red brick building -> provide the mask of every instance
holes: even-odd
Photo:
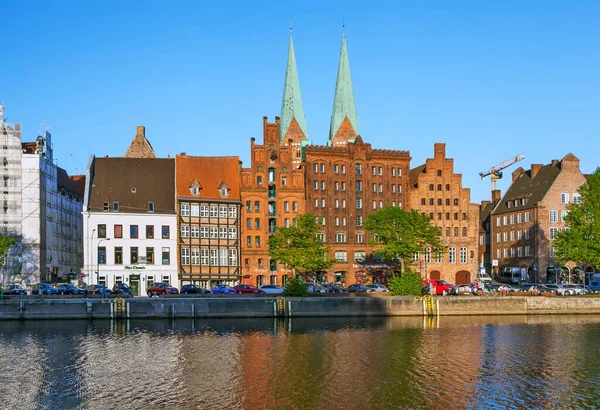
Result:
[[[579,168],[579,159],[571,153],[560,160],[552,160],[549,165],[532,164],[530,171],[520,167],[513,172],[511,185],[503,197],[496,205],[491,214],[491,257],[497,264],[497,270],[514,267],[522,269],[524,279],[534,281],[554,283],[563,279],[569,282],[582,282],[584,271],[594,271],[594,267],[588,264],[580,266],[573,262],[561,267],[554,258],[554,249],[552,242],[556,233],[564,228],[564,217],[569,203],[579,202],[581,198],[577,191],[586,180]]]
[[[479,225],[479,205],[470,203],[470,189],[462,187],[462,174],[454,174],[454,159],[446,158],[445,144],[437,142],[434,146],[434,157],[427,159],[425,164],[414,168],[410,172],[410,208],[430,216],[433,224],[438,227],[441,237],[442,244],[447,247],[447,252],[442,254],[432,254],[431,250],[427,249],[420,255],[415,255],[415,266],[425,278],[442,279],[455,284],[470,283],[475,280],[479,264],[478,251]]]

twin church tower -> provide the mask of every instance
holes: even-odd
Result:
[[[359,128],[347,50],[345,34],[343,33],[332,115],[331,119],[328,145],[334,145],[345,144],[348,140],[353,141],[359,134]],[[290,40],[280,119],[280,137],[283,142],[289,139],[309,141],[301,94],[292,36],[290,34]]]

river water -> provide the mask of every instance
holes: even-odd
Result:
[[[50,321],[0,322],[0,407],[9,409],[368,409],[545,408],[549,409],[600,408],[600,320],[590,316],[512,316],[508,317],[375,318],[308,318],[277,321],[270,319],[143,321]]]

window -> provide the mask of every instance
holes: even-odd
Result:
[[[192,248],[191,251],[191,264],[195,266],[201,265],[200,264],[200,249],[198,248]]]
[[[503,225],[506,226],[507,224],[507,220],[508,220],[507,216],[503,216]]]
[[[438,264],[442,263],[442,252],[440,251],[435,251],[434,254],[434,263]]]
[[[511,258],[515,257],[515,249],[516,248],[512,247],[510,249],[510,256]]]
[[[497,242],[502,242],[502,240],[501,233],[497,233]]]
[[[518,247],[517,250],[517,255],[518,257],[522,257],[523,255],[523,247]]]
[[[162,250],[162,264],[165,265],[169,265],[170,263],[170,248],[166,247],[163,247]]]
[[[380,189],[378,189],[380,194],[381,193],[383,192],[383,184],[379,184],[378,188]]]
[[[201,205],[200,208],[200,216],[204,218],[209,216],[209,207],[206,205]],[[193,206],[192,209],[192,216],[193,214],[194,208]]]
[[[425,198],[421,198],[421,205],[426,205],[426,199]]]
[[[130,225],[130,238],[135,239],[139,238],[138,237],[138,225]]]
[[[337,233],[336,236],[336,242],[341,243],[345,243],[346,241],[346,234],[344,233]]]
[[[341,185],[341,191],[344,192],[346,191],[346,182],[342,182]]]
[[[190,205],[188,204],[181,204],[181,216],[189,216],[190,210]]]
[[[431,248],[429,247],[425,247],[423,250],[424,257],[424,261],[428,263],[432,262],[431,261]]]
[[[462,229],[462,236],[465,237],[467,236],[467,229],[468,228],[464,227]]]
[[[359,243],[363,243],[364,241],[364,235],[362,234],[357,234],[356,237],[356,242]]]
[[[429,190],[432,191],[434,191],[434,185],[432,184],[429,185]]]
[[[366,252],[364,251],[355,251],[354,254],[354,261],[358,262],[360,263],[365,261],[366,259]]]
[[[228,232],[227,234],[227,232],[228,230],[226,226],[220,226],[219,229],[219,238],[222,239],[227,239]]]
[[[200,228],[200,237],[203,238],[209,238],[209,227],[207,226],[203,226],[201,227]]]
[[[531,222],[530,221],[530,212],[525,212],[525,223]]]
[[[511,214],[509,220],[510,220],[510,224],[514,224],[515,220],[515,215],[513,214]]]
[[[466,264],[467,262],[467,247],[461,247],[459,257],[460,257],[459,262],[462,264]]]
[[[108,211],[110,210],[109,203],[107,202],[103,202],[103,211]]]
[[[357,164],[355,165],[356,175],[361,175],[362,173],[362,168],[361,164]]]
[[[345,165],[341,165],[341,174],[344,174],[342,175],[346,174],[346,169]]]
[[[218,227],[216,226],[210,226],[209,229],[210,234],[210,238],[215,239],[217,239],[219,234],[218,231]]]
[[[256,177],[257,186],[258,185],[262,185],[262,175],[261,177],[260,175]]]
[[[450,213],[446,213],[445,215],[445,219],[448,220],[450,220]]]
[[[515,231],[510,231],[510,240],[513,241],[515,240]]]
[[[454,213],[454,220],[458,220],[458,213]]]
[[[347,252],[345,251],[335,251],[335,258],[337,262],[347,262]]]
[[[430,198],[429,201],[429,205],[432,206],[436,203],[435,202],[434,198]]]
[[[152,225],[146,225],[146,238],[149,239],[153,239],[154,237],[154,226]]]
[[[445,236],[450,236],[451,229],[450,227],[446,227],[445,230]]]
[[[346,199],[342,199],[342,208],[345,209],[346,207]]]
[[[152,247],[147,247],[146,250],[146,264],[150,264],[150,265],[154,264],[154,248]]]
[[[237,249],[227,249],[228,253],[228,258],[229,266],[237,266]]]
[[[342,226],[346,226],[347,225],[347,221],[346,217],[342,217]]]
[[[197,196],[195,195],[199,195],[199,187],[192,187],[191,189],[192,195]]]
[[[316,164],[313,164],[313,167],[314,173],[318,173],[318,164],[314,163]]]
[[[326,201],[325,199],[321,199],[321,207],[324,208],[326,207]]]
[[[169,239],[170,237],[170,228],[168,225],[164,225],[161,227],[162,235],[162,239]]]
[[[556,235],[558,232],[558,228],[553,228],[555,227],[551,228],[550,229],[550,240],[551,240],[555,239]]]
[[[530,229],[526,229],[528,230],[525,230],[525,240],[530,240]]]
[[[106,238],[106,225],[104,224],[99,224],[98,227],[98,238]]]
[[[214,205],[215,206],[211,205],[210,208],[210,217],[213,218],[217,218],[218,216],[218,206]]]
[[[199,238],[199,234],[200,228],[199,226],[192,226],[191,229],[191,237],[194,238]]]
[[[201,248],[200,253],[201,251],[201,265],[204,266],[208,266],[209,264],[209,249],[205,248]]]
[[[454,247],[449,247],[448,252],[449,263],[456,263],[456,248]]]
[[[396,173],[395,167],[394,169],[392,166],[391,171],[391,176],[394,177]]]
[[[339,167],[338,165],[334,165],[334,174],[338,174],[339,172]]]
[[[181,248],[181,264],[184,265],[189,265],[190,263],[190,249],[188,248]]]
[[[123,236],[123,232],[122,225],[114,225],[114,237],[117,238],[122,238]]]
[[[246,246],[249,248],[253,247],[252,246],[252,236],[247,236],[246,239]]]
[[[508,232],[503,232],[503,241],[506,242],[508,241]]]
[[[561,202],[562,204],[566,204],[569,203],[569,193],[561,193]]]
[[[567,217],[568,211],[566,210],[561,210],[561,222],[565,223],[563,222],[565,222],[566,215]]]
[[[298,205],[296,201],[293,201],[292,204],[292,210],[293,212],[297,212],[298,210]]]
[[[436,174],[439,178],[440,177],[442,176],[442,172],[441,170],[437,170]]]
[[[581,195],[578,193],[574,193],[573,196],[573,203],[578,204],[582,203],[581,202]]]
[[[233,219],[237,218],[237,207],[235,206],[229,206],[229,213],[228,217]]]
[[[123,263],[123,248],[121,247],[115,247],[114,254],[114,261],[115,265],[122,265]]]
[[[453,201],[454,205],[457,206],[459,205],[459,201],[458,198],[455,198]]]
[[[397,168],[397,176],[400,177],[402,176],[402,168]]]
[[[339,217],[335,217],[334,222],[335,226],[339,226]]]
[[[260,229],[260,218],[255,218],[255,229]]]
[[[246,201],[246,212],[252,212],[252,201]]]
[[[246,225],[247,229],[252,229],[252,218],[247,218],[246,221]]]
[[[439,184],[437,186],[437,191],[441,191],[442,190],[442,186],[443,185]]]
[[[138,247],[131,247],[130,250],[130,262],[132,265],[138,263]]]
[[[208,251],[210,251],[210,265],[213,266],[218,266],[218,249],[214,248],[212,248]]]
[[[98,264],[102,264],[102,265],[106,264],[106,247],[98,247]]]
[[[522,238],[522,231],[520,230],[518,231],[517,232],[517,240],[521,240]]]
[[[372,209],[377,209],[377,202],[378,201],[374,200],[372,202]]]
[[[362,199],[360,198],[356,198],[356,209],[362,209]]]
[[[324,164],[320,164],[320,169],[321,173],[325,173],[325,166]]]
[[[448,197],[445,201],[445,205],[448,206],[450,206],[450,200]]]
[[[119,202],[113,202],[113,211],[119,211]]]
[[[362,181],[357,181],[355,183],[357,193],[358,192],[362,192]]]
[[[362,226],[363,224],[363,217],[359,215],[360,216],[356,216],[356,226]]]
[[[446,184],[445,186],[445,190],[448,191],[450,191],[450,184]]]
[[[378,175],[381,176],[383,175],[383,169],[382,167],[378,167]]]
[[[255,236],[255,245],[256,247],[260,247],[261,245],[261,240],[260,236]]]
[[[553,210],[549,211],[549,222],[552,223],[557,223],[558,221],[558,213],[556,210]]]
[[[313,186],[314,190],[318,190],[319,188],[319,184],[317,180],[313,181]]]
[[[319,206],[319,200],[320,199],[316,198],[314,200],[314,208],[318,208]]]
[[[284,203],[284,212],[289,212],[289,203],[290,202],[286,201]]]
[[[154,202],[150,201],[148,203],[148,211],[150,212],[154,212]]]
[[[531,256],[530,246],[525,246],[525,256]]]
[[[377,172],[377,168],[374,166],[372,166],[372,175],[375,176]]]
[[[454,236],[457,237],[459,233],[459,229],[458,227],[454,227]]]
[[[183,238],[188,238],[190,235],[189,226],[183,225],[180,228],[180,236]]]
[[[517,215],[517,223],[520,223],[518,224],[522,223],[522,218],[523,220],[522,215],[524,214],[520,213],[518,214]]]
[[[372,191],[373,193],[377,192],[377,184],[373,183],[372,186]]]
[[[228,212],[228,207],[226,206],[220,206],[219,209],[219,218],[227,218]]]

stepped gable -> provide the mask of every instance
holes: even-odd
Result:
[[[138,126],[137,129],[136,134],[131,143],[124,156],[126,158],[156,158],[156,155],[150,143],[145,136],[145,126]]]

